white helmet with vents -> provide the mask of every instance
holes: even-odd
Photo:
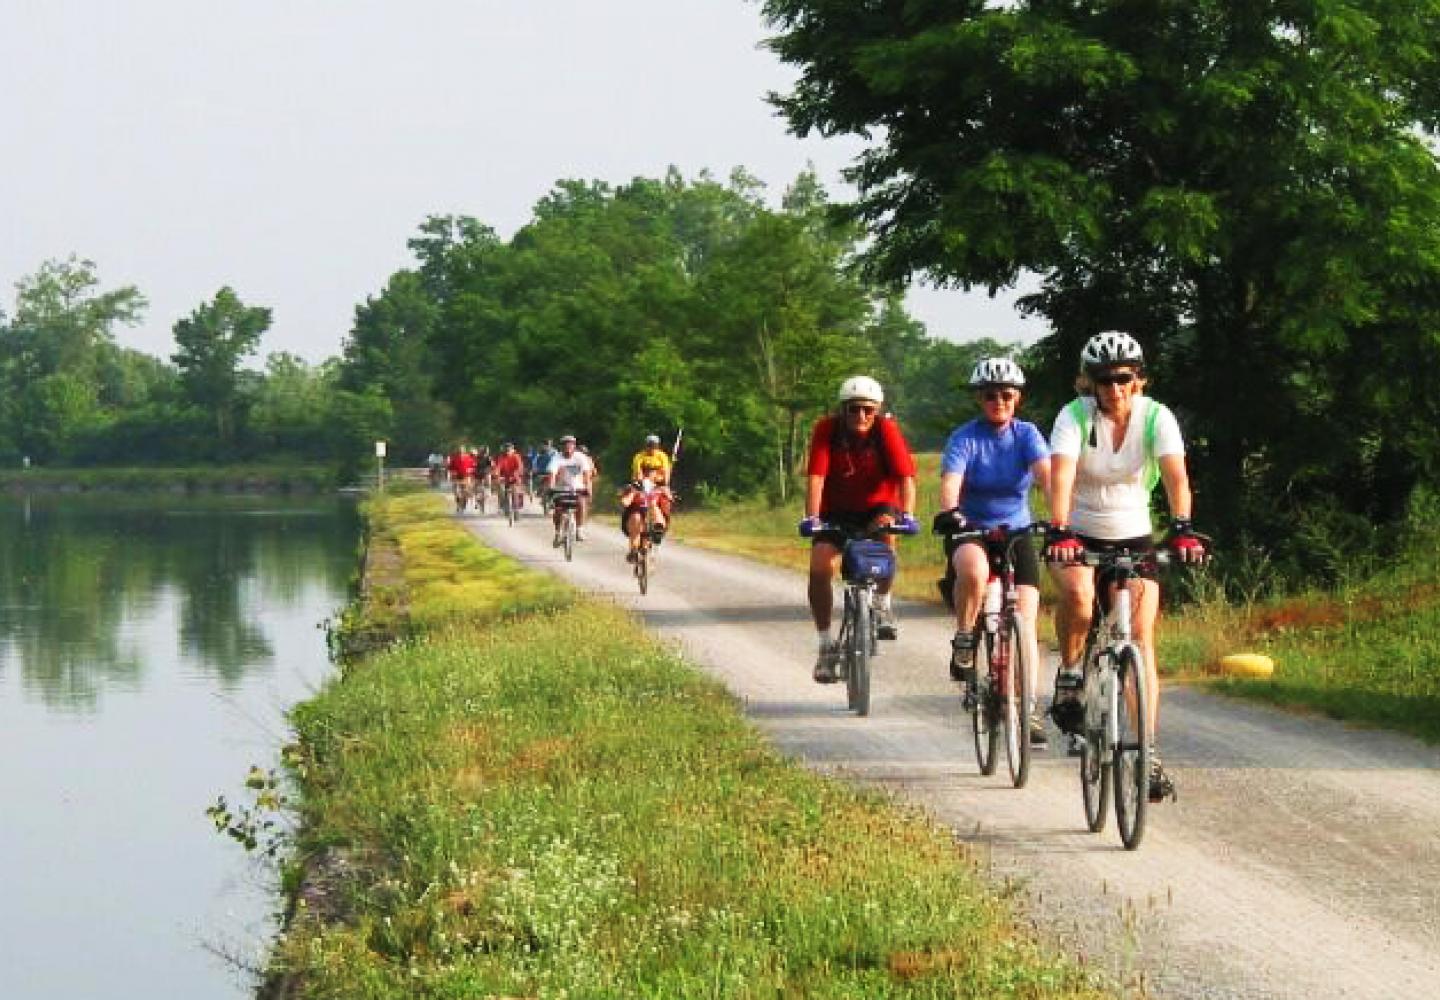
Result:
[[[1007,358],[999,357],[982,359],[974,366],[968,383],[971,388],[991,385],[1021,388],[1025,385],[1025,377],[1019,365]]]
[[[853,400],[867,400],[879,404],[884,402],[884,396],[883,389],[878,381],[868,376],[852,376],[841,383],[837,396],[838,402],[843,403]]]
[[[1141,366],[1144,362],[1143,350],[1137,341],[1127,333],[1116,331],[1106,331],[1094,335],[1085,345],[1081,353],[1082,366],[1087,370],[1107,367],[1115,365],[1128,365]]]

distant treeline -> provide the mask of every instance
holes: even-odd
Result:
[[[802,458],[810,421],[827,407],[841,378],[858,372],[878,376],[917,447],[936,447],[968,407],[955,390],[979,355],[1012,351],[990,339],[959,343],[932,337],[905,310],[898,292],[866,280],[855,264],[864,233],[836,219],[814,174],[804,173],[771,207],[760,182],[739,169],[723,184],[705,175],[691,182],[673,172],[621,186],[565,180],[535,206],[532,220],[507,242],[473,217],[431,217],[410,242],[418,265],[393,274],[382,291],[359,305],[341,357],[313,366],[286,352],[268,355],[261,372],[245,367],[272,318],[269,308],[247,305],[227,286],[173,327],[177,348],[167,361],[115,345],[115,329],[138,321],[147,303],[136,287],[103,290],[93,264],[85,260],[48,261],[18,284],[13,317],[0,316],[0,463],[80,466],[300,460],[363,465],[375,440],[387,439],[394,464],[420,464],[429,452],[458,442],[534,441],[572,431],[607,460],[627,458],[647,433],[685,433],[684,480],[709,492],[786,491]]]
[[[360,462],[377,436],[383,436],[391,419],[390,402],[374,393],[345,388],[338,359],[314,367],[287,352],[270,354],[259,373],[242,367],[271,321],[270,309],[245,305],[231,288],[223,288],[174,326],[177,350],[168,361],[115,344],[115,329],[138,322],[147,303],[135,287],[103,290],[93,262],[73,258],[42,263],[37,272],[18,281],[13,315],[0,314],[0,463],[16,469],[28,458],[33,466],[234,464],[286,460],[333,465]]]
[[[1008,350],[991,340],[961,344],[928,336],[891,288],[873,283],[854,265],[865,233],[856,225],[838,221],[813,173],[803,174],[770,206],[760,183],[741,169],[723,183],[704,175],[689,181],[673,170],[662,179],[638,179],[619,187],[596,182],[561,181],[535,206],[532,220],[507,241],[473,217],[431,217],[410,244],[418,266],[394,274],[382,292],[361,306],[343,358],[341,384],[354,392],[372,391],[394,402],[393,435],[401,454],[421,454],[452,419],[454,428],[482,442],[535,440],[571,431],[613,462],[625,459],[651,431],[668,441],[684,427],[683,480],[710,490],[785,492],[803,456],[811,421],[831,404],[839,381],[856,372],[877,376],[916,446],[935,447],[970,407],[959,388],[977,356]]]

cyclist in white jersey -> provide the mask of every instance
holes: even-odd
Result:
[[[1091,620],[1095,582],[1093,569],[1075,564],[1085,550],[1127,549],[1138,552],[1154,548],[1149,502],[1156,481],[1163,483],[1172,521],[1164,542],[1182,562],[1200,562],[1205,558],[1204,544],[1191,527],[1192,497],[1185,462],[1185,449],[1177,421],[1167,407],[1142,394],[1146,385],[1143,350],[1129,334],[1109,330],[1092,337],[1081,352],[1082,371],[1076,385],[1081,395],[1059,411],[1051,436],[1051,526],[1045,550],[1060,592],[1055,614],[1062,662],[1051,712],[1060,728],[1074,733],[1080,718],[1081,657]],[[1154,632],[1159,603],[1159,587],[1150,568],[1134,586],[1133,627],[1146,664],[1150,724],[1158,725],[1159,687]],[[1152,746],[1150,796],[1154,802],[1173,794],[1173,785]]]
[[[587,506],[585,500],[590,494],[595,472],[595,465],[588,455],[578,450],[575,436],[567,435],[560,439],[561,450],[552,456],[546,468],[546,488],[557,491],[573,491],[580,497],[581,502],[575,512],[577,529],[576,541],[584,541],[583,528]],[[564,512],[556,508],[552,513],[555,530],[553,546],[557,547],[562,543],[561,526]]]

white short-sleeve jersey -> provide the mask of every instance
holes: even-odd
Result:
[[[553,477],[552,486],[558,490],[579,490],[588,488],[587,476],[594,473],[594,464],[589,456],[577,450],[568,458],[558,451],[551,459],[546,469],[547,474]]]
[[[1089,415],[1090,439],[1082,442],[1081,429],[1068,406],[1062,408],[1055,421],[1050,444],[1052,455],[1078,459],[1072,498],[1071,527],[1079,534],[1102,540],[1119,540],[1148,536],[1152,530],[1149,511],[1150,488],[1147,480],[1146,427],[1153,407],[1160,407],[1155,419],[1154,458],[1186,454],[1178,423],[1169,409],[1142,395],[1136,396],[1124,440],[1118,449],[1113,447],[1113,422],[1099,411],[1092,396],[1080,399]]]

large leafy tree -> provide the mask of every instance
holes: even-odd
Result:
[[[1047,315],[1057,332],[1044,349],[1055,380],[1070,372],[1080,342],[1099,328],[1135,331],[1157,362],[1158,390],[1184,410],[1206,508],[1231,532],[1339,502],[1352,514],[1382,521],[1400,510],[1418,482],[1434,481],[1440,445],[1440,172],[1422,133],[1440,124],[1440,5],[1431,0],[1030,0],[1001,5],[969,0],[764,0],[777,52],[802,71],[795,89],[777,100],[795,131],[858,134],[875,140],[851,172],[860,193],[853,213],[872,230],[871,267],[888,281],[923,274],[938,282],[998,289],[1029,269],[1043,276],[1042,289],[1026,305]]]
[[[236,438],[236,413],[242,380],[240,362],[255,352],[261,336],[271,323],[271,309],[246,306],[229,286],[220,288],[211,302],[201,304],[191,315],[178,321],[172,329],[179,349],[171,358],[180,370],[183,384],[191,402],[213,414],[220,444],[228,447]]]
[[[93,262],[72,257],[65,260],[51,260],[17,283],[14,318],[0,327],[0,419],[14,447],[41,462],[66,456],[77,437],[98,425],[105,418],[104,404],[115,401],[108,398],[109,375],[128,356],[114,345],[114,328],[138,322],[147,302],[132,285],[103,291]]]
[[[436,398],[434,388],[441,364],[432,344],[432,333],[438,318],[437,300],[427,293],[423,276],[411,270],[394,274],[383,291],[356,308],[354,325],[344,345],[339,388],[352,392],[379,391],[393,403],[394,423],[388,434],[394,459],[419,462],[451,434],[451,409]]]

